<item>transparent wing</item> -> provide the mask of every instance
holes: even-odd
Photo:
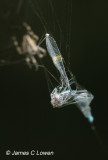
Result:
[[[48,34],[46,34],[46,44],[48,52],[55,66],[58,70],[60,72],[61,78],[61,79],[66,86],[70,88],[69,82],[65,69],[63,62],[63,59],[59,49],[57,45],[55,40]]]

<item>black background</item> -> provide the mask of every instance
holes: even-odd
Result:
[[[107,96],[108,84],[107,69],[108,65],[108,2],[100,1],[72,0],[52,0],[53,7],[48,0],[32,0],[33,5],[26,0],[19,1],[17,0],[5,0],[0,3],[0,60],[4,59],[13,62],[22,58],[17,53],[12,43],[11,37],[15,35],[19,38],[20,42],[25,30],[22,27],[22,22],[27,22],[32,28],[35,33],[40,37],[44,35],[46,31],[52,34],[56,41],[66,62],[70,61],[70,69],[75,75],[79,83],[94,94],[94,99],[91,105],[92,107],[92,112],[95,118],[95,122],[94,122],[103,142],[108,150],[108,107]],[[96,139],[96,138],[92,131],[88,122],[74,105],[67,106],[59,110],[53,109],[50,103],[50,97],[43,69],[41,67],[37,73],[34,69],[29,69],[25,64],[21,63],[19,64],[0,66],[0,137],[1,141],[0,144],[0,156],[5,154],[5,150],[21,150],[19,151],[28,150],[54,150],[56,159],[61,158],[77,160],[102,159],[106,159],[104,152]],[[47,53],[47,55],[43,61],[45,66],[55,74],[55,69],[51,63]],[[45,42],[41,45],[45,48]],[[70,56],[68,53],[70,49]],[[72,1],[72,7],[70,6]]]

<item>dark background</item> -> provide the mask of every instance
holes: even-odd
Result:
[[[107,77],[108,57],[108,2],[100,1],[72,0],[52,0],[51,3],[47,0],[31,0],[32,4],[26,0],[5,0],[0,2],[0,59],[13,62],[22,58],[17,53],[12,43],[11,36],[16,35],[21,43],[22,36],[25,32],[22,26],[23,21],[28,23],[36,34],[41,38],[46,32],[52,34],[56,41],[67,64],[75,75],[79,83],[84,86],[88,90],[92,92],[95,97],[91,105],[93,115],[95,118],[95,125],[107,150],[108,148],[108,106],[107,101],[108,97],[107,93],[108,87],[108,75]],[[28,150],[54,150],[56,159],[61,158],[77,160],[102,159],[106,159],[103,149],[99,144],[88,122],[74,105],[67,106],[61,109],[53,109],[50,103],[50,95],[48,89],[47,82],[42,68],[41,67],[37,73],[34,69],[30,69],[23,63],[16,64],[12,64],[0,67],[0,147],[0,156],[5,154],[5,150],[21,150],[19,151]],[[55,69],[50,61],[47,54],[43,61],[44,65],[55,74]],[[45,47],[45,41],[41,46]]]

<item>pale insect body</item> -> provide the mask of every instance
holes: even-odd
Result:
[[[59,71],[61,75],[61,79],[64,85],[70,89],[69,81],[67,76],[66,73],[65,68],[63,63],[63,59],[59,49],[54,39],[48,34],[46,34],[46,43],[47,49],[49,54],[52,59],[55,66]]]
[[[36,54],[39,58],[43,58],[46,54],[46,50],[38,45],[37,42],[39,38],[38,36],[34,34],[34,33],[31,29],[31,27],[26,24],[28,23],[23,23],[24,26],[28,32],[29,33],[23,36],[22,44],[21,48],[19,45],[16,37],[13,37],[13,41],[14,45],[15,46],[18,53],[18,54],[23,55],[25,55],[26,58],[25,59],[26,62],[31,69],[31,64],[33,64],[36,68],[37,70],[38,68],[38,64],[36,59],[35,56]]]
[[[71,74],[71,81],[69,81],[68,76],[67,76],[63,62],[63,60],[62,55],[61,55],[57,45],[54,39],[48,34],[46,34],[46,44],[48,52],[55,66],[58,70],[60,72],[61,78],[61,85],[60,85],[55,88],[54,89],[50,95],[51,99],[51,103],[54,108],[56,107],[59,108],[75,103],[80,110],[83,114],[89,121],[91,124],[94,120],[94,117],[92,116],[91,111],[90,104],[94,96],[89,92],[87,90],[77,89],[77,83],[75,83],[76,85],[76,89],[72,90],[71,85],[74,81],[73,74]]]

